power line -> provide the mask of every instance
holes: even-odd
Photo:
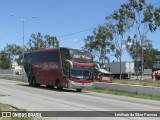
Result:
[[[64,37],[72,35],[77,34],[91,30],[95,29],[96,28],[98,27],[93,27],[85,30],[84,30],[72,33],[63,35],[55,36],[58,37]]]
[[[76,34],[77,34],[91,30],[95,29],[96,28],[98,27],[93,27],[85,30],[80,31],[67,34],[63,35],[55,36],[58,37],[63,37],[70,36]],[[152,5],[154,6],[158,4],[160,4],[160,2],[157,2]],[[148,9],[146,8],[148,7],[144,8],[144,9]]]
[[[156,2],[158,3],[154,3],[153,6],[154,6],[160,3],[160,2]]]
[[[87,31],[92,30],[98,27],[93,27],[88,29],[87,29],[76,32],[71,33],[63,35],[55,36],[58,37],[63,37],[70,36],[76,34],[82,33]],[[158,4],[160,4],[160,2],[157,2],[152,5],[154,6]],[[32,17],[30,17],[25,17],[25,19],[28,19]],[[22,18],[23,17],[15,16],[18,18]],[[14,16],[16,15],[11,15],[10,13],[10,16]],[[16,41],[20,41],[18,40],[20,39],[16,40]],[[34,15],[33,19],[35,17],[36,18]],[[145,7],[144,9],[146,9]]]

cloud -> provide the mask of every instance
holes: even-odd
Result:
[[[77,42],[78,40],[76,37],[73,41],[73,42]]]

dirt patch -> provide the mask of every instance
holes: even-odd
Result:
[[[8,104],[1,104],[0,102],[0,111],[20,111],[22,109],[20,109]]]
[[[8,106],[9,109],[13,111],[19,111],[22,110],[14,106],[7,104],[4,105]]]

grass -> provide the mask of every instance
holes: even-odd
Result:
[[[95,88],[88,91],[90,91],[100,93],[111,94],[125,96],[137,98],[146,99],[160,101],[160,96],[152,96],[140,94],[126,92],[116,91],[116,90],[102,89]]]
[[[31,118],[19,117],[12,117],[8,118],[4,118],[1,120],[34,120]]]
[[[7,105],[0,103],[0,111],[18,111],[16,109],[8,105]],[[33,118],[32,118],[28,117],[30,118],[20,117],[8,117],[4,118],[3,116],[2,120],[33,120]]]
[[[13,78],[0,76],[0,79],[10,80],[23,82],[23,80],[18,78]]]
[[[136,85],[149,86],[160,87],[160,81],[148,80],[149,79],[145,80],[113,80],[112,83],[123,84]]]

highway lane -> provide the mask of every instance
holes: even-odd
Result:
[[[28,83],[12,81],[4,80],[0,80],[0,95],[5,95],[0,97],[0,102],[2,103],[11,105],[21,109],[24,109],[34,111],[160,111],[160,102],[158,101],[147,100],[135,98],[121,96],[105,94],[96,93],[85,91],[81,91],[83,92],[79,93],[74,90],[70,90],[58,91],[55,89],[47,89],[47,88],[43,86],[36,88],[28,86]],[[131,119],[129,120],[135,119],[126,117],[124,118],[127,119]],[[144,119],[142,118],[137,118],[140,119]],[[155,118],[153,119],[157,119],[159,118]],[[63,118],[58,118],[61,119]],[[89,119],[91,118],[86,118]],[[149,119],[151,118],[146,118]]]

